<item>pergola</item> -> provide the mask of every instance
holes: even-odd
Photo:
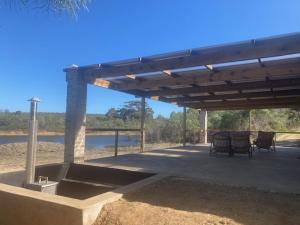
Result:
[[[218,110],[243,110],[265,108],[283,108],[300,107],[300,33],[290,34],[221,45],[187,50],[139,58],[78,67],[73,65],[65,69],[68,84],[65,139],[65,162],[81,162],[84,155],[87,85],[90,84],[134,95],[142,98],[141,141],[141,149],[144,149],[144,136],[145,98],[150,98],[184,107],[184,113],[187,107],[199,110],[201,131],[200,140],[206,143],[207,117],[207,111]]]

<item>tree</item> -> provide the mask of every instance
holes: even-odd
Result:
[[[110,108],[105,115],[106,116],[109,118],[119,118],[118,112],[119,111],[114,108]]]
[[[15,115],[21,115],[22,113],[22,112],[18,110],[18,111],[15,112]]]
[[[125,121],[132,120],[139,120],[141,117],[141,102],[139,101],[129,101],[124,104],[122,108],[118,109],[118,113],[119,117]],[[146,103],[145,107],[146,119],[152,119],[153,117],[153,112],[152,107],[151,109],[147,103]]]
[[[20,5],[23,7],[28,7],[41,10],[44,10],[48,12],[53,12],[58,13],[65,12],[65,11],[74,16],[75,16],[80,9],[87,9],[87,5],[92,1],[90,0],[4,0],[4,4],[10,7]]]

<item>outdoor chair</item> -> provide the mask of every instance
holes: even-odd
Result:
[[[259,130],[257,139],[253,141],[253,145],[255,145],[257,149],[266,149],[271,151],[275,151],[275,143],[274,139],[275,135],[275,132],[266,132],[260,131]]]
[[[210,155],[212,155],[214,153],[228,153],[230,157],[231,155],[230,140],[230,136],[228,132],[217,132],[219,133],[215,133],[212,137],[211,145],[210,150]]]
[[[232,134],[231,135],[231,146],[232,154],[234,155],[235,153],[242,154],[248,154],[249,159],[253,158],[252,157],[252,154],[253,148],[250,142],[250,135],[248,134],[240,134],[234,133]]]

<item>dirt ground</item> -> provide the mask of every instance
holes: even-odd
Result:
[[[200,181],[182,178],[171,177],[145,187],[125,196],[120,200],[116,202],[108,204],[104,207],[97,220],[95,225],[202,225],[241,225],[300,225],[300,196],[298,195],[273,193],[258,191],[254,189],[222,186],[204,183]]]
[[[9,144],[0,144],[0,173],[2,173],[25,169],[25,164],[27,147],[27,143],[13,143]],[[37,165],[52,163],[56,163],[63,162],[64,148],[63,144],[48,142],[39,142],[38,146],[37,155]],[[87,160],[97,158],[106,157],[114,155],[114,149],[110,148],[103,149],[87,149],[85,152],[85,159]],[[124,147],[120,146],[119,149],[119,155],[133,153],[137,153],[139,150],[139,148],[130,146],[128,147]],[[162,148],[172,146],[168,142],[163,144],[150,144],[146,145],[146,150],[151,150],[157,148]]]
[[[27,143],[14,143],[10,144],[4,144],[0,145],[0,173],[13,171],[18,170],[25,169],[25,164],[27,147]],[[37,164],[39,165],[43,164],[52,163],[63,162],[64,149],[64,145],[58,143],[46,142],[39,142],[38,146],[37,157]],[[95,149],[90,149],[85,152],[85,159],[90,159],[108,156],[112,156],[114,153],[113,149],[103,149],[99,150]],[[138,151],[133,148],[128,149],[124,148],[120,153],[121,154],[125,152],[129,153]]]

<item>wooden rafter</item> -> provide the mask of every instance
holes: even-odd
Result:
[[[169,103],[177,104],[181,106],[195,108],[203,108],[211,110],[232,109],[268,108],[277,107],[299,107],[300,96],[300,32],[291,34],[222,45],[196,49],[192,49],[159,55],[80,67],[72,66],[64,71],[73,73],[74,71],[88,83],[94,85],[142,97],[147,97]]]
[[[182,97],[168,98],[168,100],[173,101],[175,101],[179,103],[192,102],[204,101],[211,100],[219,100],[230,99],[257,98],[268,97],[270,98],[282,96],[300,96],[300,89],[294,89],[290,90],[289,90],[269,91],[256,92],[246,93],[229,94],[217,95],[202,96],[192,97]]]
[[[241,107],[235,106],[237,107],[232,106],[228,107],[224,106],[220,107],[215,107],[205,108],[205,110],[210,111],[214,111],[231,110],[243,110],[260,109],[266,109],[283,108],[300,108],[299,104],[294,103],[290,103],[288,104],[283,104],[265,105],[257,105],[239,106]]]
[[[277,56],[298,53],[300,50],[300,33],[294,33],[292,34],[284,35],[246,41],[237,43],[233,43],[217,46],[187,50],[180,52],[154,56],[116,62],[100,64],[100,66],[91,66],[79,67],[78,69],[84,73],[92,71],[94,75],[100,78],[119,76],[129,74],[135,74],[183,68],[205,65],[210,65],[229,62]]]
[[[228,108],[233,107],[231,108],[240,107],[245,107],[264,106],[287,105],[287,106],[291,104],[294,105],[299,105],[300,107],[300,97],[286,97],[282,98],[264,99],[243,100],[231,101],[222,102],[224,101],[216,102],[195,103],[186,103],[181,105],[184,106],[198,109],[205,108]]]
[[[207,70],[192,70],[181,72],[177,72],[178,77],[172,77],[168,79],[149,79],[145,78],[142,82],[124,82],[116,85],[119,90],[141,89],[150,88],[158,88],[164,86],[188,85],[231,80],[242,80],[261,79],[265,79],[267,75],[268,77],[277,76],[285,76],[293,74],[300,74],[300,57],[298,58],[287,59],[281,60],[275,60],[264,62],[265,67],[262,67],[256,63],[252,63],[240,65],[236,65],[219,67],[217,72],[211,72]]]
[[[149,91],[145,92],[145,95],[149,97],[150,96],[158,96],[179,95],[189,93],[189,94],[215,92],[225,92],[230,91],[247,90],[258,89],[269,88],[273,87],[274,88],[291,87],[300,86],[300,76],[299,78],[283,79],[264,81],[259,81],[239,83],[223,84],[218,85],[200,86],[196,86],[185,88],[178,88],[174,89],[162,90]]]

